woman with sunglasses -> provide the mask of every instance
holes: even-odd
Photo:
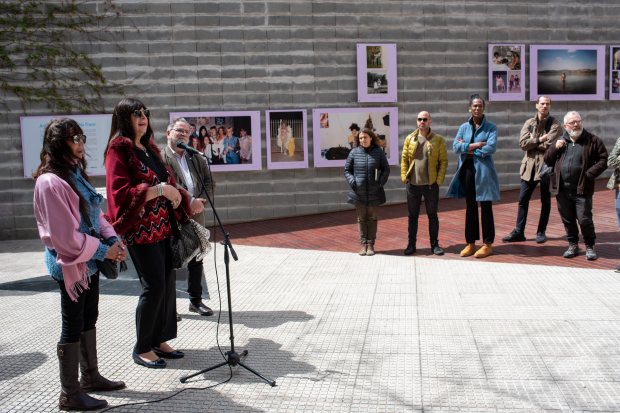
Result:
[[[187,193],[176,188],[177,184],[173,176],[163,162],[158,148],[152,139],[153,133],[149,121],[149,111],[139,100],[127,98],[117,104],[113,112],[111,133],[105,154],[107,199],[108,203],[107,218],[126,244],[142,285],[142,290],[136,311],[137,340],[132,356],[135,363],[150,368],[163,368],[167,363],[161,358],[182,358],[184,353],[175,350],[166,342],[175,338],[177,333],[176,316],[176,292],[170,238],[177,230],[176,223],[184,220],[187,213],[192,213]]]
[[[118,262],[126,258],[126,248],[118,239],[114,230],[105,219],[100,207],[104,200],[93,188],[85,171],[87,164],[83,154],[86,137],[77,122],[71,119],[63,118],[53,120],[45,129],[41,158],[42,162],[33,176],[36,181],[33,206],[40,236],[46,247],[45,262],[50,274],[59,284],[61,299],[62,333],[56,350],[59,361],[61,388],[59,406],[60,410],[94,410],[108,406],[106,401],[91,397],[84,392],[122,389],[126,386],[123,381],[113,382],[101,376],[98,369],[96,334],[99,294],[99,274],[96,261],[107,259]],[[89,219],[95,230],[107,239],[107,244],[90,235],[90,229],[85,216]],[[78,365],[82,375],[78,382]]]

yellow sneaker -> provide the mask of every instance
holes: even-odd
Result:
[[[490,256],[492,253],[492,244],[487,244],[485,243],[475,254],[475,258],[484,258]]]
[[[460,252],[461,257],[465,257],[470,256],[476,252],[476,247],[474,243],[468,243],[464,249]]]

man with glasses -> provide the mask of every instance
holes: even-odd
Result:
[[[503,243],[527,241],[524,233],[527,220],[530,199],[536,187],[540,182],[541,210],[536,239],[537,244],[547,242],[546,231],[551,209],[551,197],[548,185],[541,181],[540,175],[543,165],[543,157],[545,152],[562,133],[560,120],[552,117],[549,112],[551,106],[550,97],[541,95],[538,99],[536,106],[538,112],[535,117],[527,120],[521,131],[519,143],[522,150],[526,152],[523,159],[520,170],[521,180],[521,189],[519,197],[516,227],[509,236],[502,238]]]
[[[564,127],[566,131],[544,154],[544,161],[549,166],[553,166],[553,171],[550,175],[550,193],[556,197],[559,214],[563,222],[569,243],[569,248],[564,254],[564,258],[572,258],[579,255],[579,229],[577,225],[578,220],[586,248],[586,260],[596,260],[597,256],[594,249],[596,237],[592,214],[592,197],[595,185],[595,179],[607,169],[607,163],[608,153],[601,139],[584,129],[582,119],[577,112],[571,111],[564,116]]]
[[[212,181],[210,171],[206,161],[202,156],[193,155],[194,163],[189,159],[189,154],[183,149],[176,146],[178,140],[188,144],[189,138],[191,132],[190,125],[184,118],[174,118],[167,127],[167,138],[168,144],[162,154],[163,161],[169,167],[177,181],[179,187],[187,191],[191,200],[191,211],[186,212],[192,214],[191,218],[201,225],[205,226],[204,203],[207,203],[207,194],[212,198],[216,181]],[[190,297],[189,311],[205,316],[213,315],[213,311],[202,303],[202,293],[203,265],[202,260],[193,259],[188,265],[188,287],[187,291]],[[201,176],[207,187],[207,191],[202,187]]]
[[[445,140],[441,135],[437,134],[430,129],[432,122],[430,113],[426,111],[421,111],[418,116],[417,121],[418,129],[406,137],[403,147],[401,169],[401,178],[406,187],[409,214],[408,225],[408,244],[404,254],[411,255],[416,251],[416,241],[418,226],[418,220],[422,198],[424,197],[425,207],[429,222],[429,233],[432,252],[436,255],[444,255],[443,251],[439,246],[438,238],[439,222],[437,214],[439,197],[439,187],[443,182],[448,164],[447,150]]]

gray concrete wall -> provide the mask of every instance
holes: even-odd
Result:
[[[102,65],[110,81],[134,79],[131,95],[139,97],[151,110],[157,141],[163,145],[169,111],[256,110],[262,111],[263,171],[214,173],[218,185],[216,201],[221,217],[226,223],[339,210],[351,207],[346,202],[347,187],[342,168],[330,168],[270,171],[266,167],[264,129],[264,109],[307,108],[309,134],[312,138],[312,108],[378,106],[357,103],[355,43],[381,42],[398,44],[398,80],[399,140],[401,149],[405,136],[416,128],[416,115],[421,109],[432,112],[434,130],[446,137],[450,149],[459,125],[468,119],[466,100],[472,92],[487,96],[487,43],[504,42],[532,44],[620,44],[620,2],[614,0],[454,1],[276,1],[220,1],[152,1],[141,3],[121,2],[123,12],[113,28],[125,53],[109,42],[82,45]],[[23,179],[19,117],[24,115],[15,101],[8,125],[0,124],[0,239],[31,238],[37,236],[32,204],[33,181]],[[519,186],[519,167],[523,154],[518,145],[518,134],[524,121],[536,112],[533,102],[488,103],[486,113],[499,127],[498,151],[494,157],[500,176],[501,190]],[[581,111],[587,129],[599,135],[610,149],[620,133],[620,121],[617,114],[618,103],[604,102],[553,102],[552,113],[561,117],[568,109]],[[398,167],[394,167],[386,189],[390,203],[402,202],[406,199]],[[457,166],[452,150],[444,191]],[[106,97],[106,110],[109,114],[120,97]],[[50,113],[42,108],[32,108],[26,115],[44,115]],[[527,77],[529,83],[529,55],[525,58]],[[309,163],[313,166],[311,138]],[[103,179],[95,178],[97,184],[103,186]]]

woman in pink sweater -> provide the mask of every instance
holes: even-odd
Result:
[[[58,406],[62,410],[95,410],[107,406],[107,402],[89,396],[84,392],[122,389],[126,384],[121,381],[110,381],[99,374],[98,368],[95,324],[98,316],[99,286],[99,274],[96,261],[107,259],[118,262],[127,258],[126,247],[119,241],[113,228],[104,218],[100,207],[104,198],[93,189],[85,172],[84,145],[87,138],[78,124],[72,119],[62,118],[53,120],[45,129],[41,158],[42,163],[33,175],[36,180],[33,207],[40,236],[46,247],[45,261],[50,274],[59,284],[61,297],[62,330],[57,349],[60,370],[61,392]],[[89,217],[95,230],[107,240],[106,244],[91,235],[85,216]],[[78,382],[78,364],[82,376]]]

